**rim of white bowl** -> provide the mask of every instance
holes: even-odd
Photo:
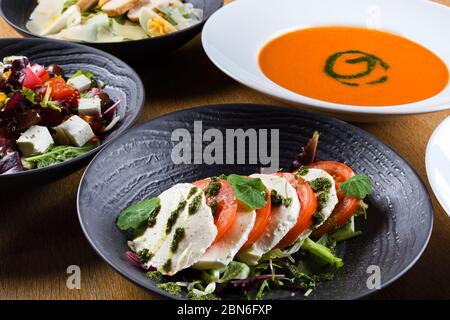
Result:
[[[425,156],[425,164],[427,177],[433,192],[444,211],[450,216],[450,200],[444,200],[437,191],[438,189],[438,184],[435,179],[435,175],[431,173],[432,160],[432,156],[431,147],[434,143],[438,134],[440,134],[440,131],[446,126],[450,126],[450,116],[449,116],[441,122],[433,132],[427,144]]]
[[[241,5],[242,1],[234,1],[215,12],[205,24],[201,37],[204,50],[209,59],[224,73],[238,82],[254,90],[269,96],[286,102],[290,104],[301,105],[318,111],[335,113],[340,114],[356,114],[379,115],[410,115],[436,112],[450,109],[450,96],[439,96],[450,87],[450,80],[444,88],[437,94],[429,98],[408,104],[380,106],[349,105],[330,102],[312,98],[291,91],[273,82],[263,74],[263,77],[270,89],[263,88],[252,80],[244,79],[239,71],[231,70],[227,69],[223,62],[215,52],[218,52],[210,43],[208,39],[210,33],[210,29],[219,15],[227,14],[227,12],[237,6]],[[450,7],[430,1],[420,0],[412,0],[423,5],[438,7],[442,10],[446,10],[450,13]],[[441,58],[447,67],[450,73],[450,66]],[[393,31],[381,29],[381,31],[391,32]],[[413,38],[412,41],[416,42]]]

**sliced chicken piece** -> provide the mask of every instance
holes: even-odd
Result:
[[[80,10],[82,12],[87,10],[91,8],[97,4],[98,2],[98,0],[79,0],[76,4]]]
[[[101,8],[103,6],[111,0],[99,0],[98,4]]]
[[[145,7],[149,7],[149,8],[153,9],[154,7],[151,0],[140,0],[140,2],[134,7],[129,10],[127,15],[128,19],[129,19],[134,22],[139,22],[140,11]]]
[[[124,14],[130,10],[131,8],[135,7],[140,0],[111,0],[101,7],[104,12],[108,14],[108,16],[119,16]]]

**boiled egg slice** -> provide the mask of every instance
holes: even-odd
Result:
[[[140,11],[139,22],[146,33],[152,37],[162,36],[177,31],[174,26],[173,26],[166,20],[153,11],[150,7],[145,7]]]
[[[53,17],[47,24],[43,26],[39,35],[43,36],[57,33],[66,28],[72,27],[81,23],[81,12],[77,5],[73,5],[68,8],[63,14]]]

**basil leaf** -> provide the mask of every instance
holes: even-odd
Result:
[[[343,193],[348,196],[354,196],[359,199],[364,199],[367,195],[371,193],[372,189],[372,181],[369,176],[363,175],[355,175],[340,185],[340,187]]]
[[[158,210],[160,206],[160,202],[159,198],[152,198],[150,199],[146,199],[140,202],[134,204],[129,207],[121,212],[118,218],[117,222],[117,226],[122,230],[135,229],[139,228],[142,224],[146,222],[153,211]]]
[[[228,265],[228,266],[221,270],[219,271],[223,272],[223,274],[221,278],[220,278],[218,282],[221,283],[227,282],[231,280],[236,280],[236,279],[240,280],[247,279],[249,276],[250,272],[250,268],[244,263],[233,261]]]
[[[248,206],[253,209],[257,209],[262,208],[267,204],[268,199],[267,195],[265,191],[265,186],[259,178],[250,178],[238,175],[233,174],[227,177],[227,181],[232,185],[234,194],[236,195],[237,199],[244,203]]]

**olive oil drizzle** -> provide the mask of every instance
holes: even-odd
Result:
[[[347,80],[359,79],[369,75],[372,73],[378,63],[386,72],[390,66],[378,56],[358,50],[348,50],[346,51],[336,52],[327,59],[324,70],[326,74],[342,84],[356,87],[360,85],[360,84],[356,82],[349,81]],[[351,59],[347,59],[345,62],[349,64],[367,63],[367,68],[363,71],[358,73],[345,75],[337,73],[334,69],[336,61],[340,58],[347,54],[361,54],[361,57]],[[371,85],[380,84],[385,82],[388,80],[388,76],[383,76],[378,79],[371,81],[365,83]]]

